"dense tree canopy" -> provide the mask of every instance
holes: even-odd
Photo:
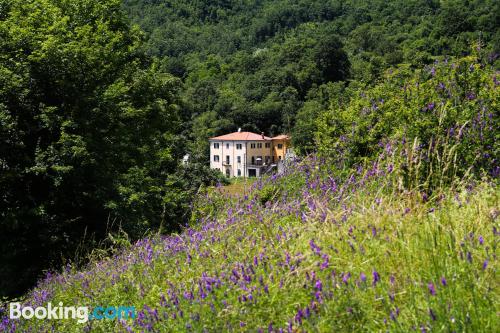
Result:
[[[144,56],[141,50],[142,34],[136,27],[132,29],[122,11],[120,1],[31,0],[27,1],[2,1],[0,5],[0,226],[0,294],[10,294],[30,285],[41,269],[61,262],[61,253],[71,259],[76,245],[84,238],[98,241],[109,232],[120,227],[133,237],[141,236],[148,230],[162,226],[166,231],[176,228],[182,223],[189,200],[175,195],[182,188],[185,197],[191,185],[182,174],[175,175],[179,157],[183,153],[181,116],[178,98],[179,80],[159,69],[160,65]]]
[[[473,43],[481,43],[485,55],[498,65],[500,8],[497,0],[456,1],[400,0],[387,1],[383,0],[348,1],[335,0],[187,1],[168,0],[156,1],[126,0],[124,6],[133,21],[139,23],[146,33],[147,41],[145,48],[148,53],[162,57],[165,68],[184,80],[186,89],[182,94],[191,111],[194,122],[199,130],[201,122],[210,128],[201,133],[217,134],[240,128],[274,134],[285,132],[294,134],[297,149],[304,153],[311,151],[313,136],[308,123],[316,114],[318,108],[326,109],[323,92],[329,90],[328,83],[337,82],[373,84],[390,68],[404,62],[414,69],[432,63],[436,58],[469,55]],[[206,149],[197,144],[191,149],[201,156]],[[205,137],[192,138],[198,142],[207,141]],[[211,123],[204,121],[210,117]]]
[[[207,170],[208,138],[240,128],[270,135],[290,132],[296,150],[303,155],[319,149],[328,156],[327,147],[340,144],[338,136],[349,138],[345,143],[352,153],[344,156],[351,162],[370,155],[382,136],[405,127],[404,117],[397,117],[396,127],[390,125],[391,117],[401,109],[385,105],[381,114],[364,114],[362,110],[382,98],[378,88],[398,96],[399,86],[379,82],[395,73],[406,79],[424,83],[429,98],[436,79],[422,80],[403,75],[431,65],[474,53],[477,61],[472,67],[490,65],[499,69],[500,35],[500,3],[493,0],[393,0],[258,0],[198,0],[0,0],[0,294],[16,294],[29,286],[42,269],[59,266],[66,258],[73,258],[76,247],[90,248],[111,232],[121,230],[134,239],[149,231],[170,232],[189,220],[191,200],[201,185],[220,180],[223,175]],[[457,93],[460,102],[469,107],[478,100]],[[413,95],[414,109],[432,101]],[[181,166],[178,161],[187,151],[191,156],[190,166]],[[470,145],[491,145],[491,136]],[[464,76],[467,70],[462,66],[453,73]],[[466,81],[482,84],[486,76]],[[348,136],[348,128],[364,135]],[[491,96],[483,99],[493,109]],[[412,108],[412,117],[421,114]],[[481,146],[494,155],[497,151]],[[360,96],[367,89],[369,98]],[[423,138],[425,133],[413,133]]]

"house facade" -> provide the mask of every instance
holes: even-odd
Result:
[[[239,131],[232,133],[215,137],[209,139],[210,145],[210,168],[219,170],[228,177],[258,177],[277,165],[284,158],[289,145],[289,138],[283,135],[276,138],[267,137],[263,134],[258,134],[250,132],[243,132]]]

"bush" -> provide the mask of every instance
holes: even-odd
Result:
[[[318,122],[318,130],[316,134],[320,153],[342,167],[350,167],[378,159],[383,154],[392,155],[395,143],[403,143],[404,148],[399,151],[400,158],[395,161],[406,174],[405,184],[409,186],[410,178],[416,179],[416,183],[430,190],[440,185],[471,174],[477,177],[487,173],[498,177],[499,146],[495,143],[500,139],[498,106],[499,102],[498,75],[491,67],[481,64],[474,56],[457,60],[442,61],[414,72],[404,67],[388,72],[385,80],[372,88],[359,91],[348,106],[335,107],[323,113]]]

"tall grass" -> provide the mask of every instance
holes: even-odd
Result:
[[[498,295],[497,263],[499,189],[487,181],[474,184],[456,182],[454,188],[443,188],[427,198],[419,189],[397,189],[402,175],[390,168],[390,158],[381,159],[370,167],[360,168],[342,180],[323,160],[312,157],[299,163],[285,174],[255,182],[249,195],[238,198],[216,191],[204,197],[198,205],[200,210],[216,202],[218,209],[210,209],[202,214],[198,225],[176,235],[144,239],[122,253],[106,260],[92,263],[83,273],[71,270],[46,278],[24,301],[29,304],[62,303],[73,305],[134,305],[139,310],[137,319],[126,321],[93,321],[83,325],[70,321],[3,321],[4,330],[76,332],[87,330],[95,331],[174,332],[266,331],[349,332],[355,331],[494,332],[498,325]],[[417,157],[411,165],[419,165]],[[450,162],[440,157],[443,164]]]
[[[499,294],[497,249],[500,232],[499,220],[498,151],[496,147],[498,112],[494,113],[498,98],[498,81],[491,71],[480,72],[481,66],[466,59],[457,66],[446,63],[429,74],[431,78],[419,85],[412,81],[409,89],[393,85],[391,100],[382,101],[377,94],[388,91],[378,88],[349,107],[343,116],[350,127],[350,114],[360,106],[366,122],[337,146],[329,144],[339,129],[325,130],[322,148],[337,147],[336,153],[328,159],[310,156],[293,165],[284,173],[255,181],[247,192],[236,195],[219,188],[199,194],[193,208],[194,222],[180,234],[146,238],[107,259],[92,261],[83,272],[70,267],[58,274],[49,274],[22,302],[42,306],[48,302],[91,307],[113,305],[135,306],[138,312],[134,320],[121,321],[103,320],[79,324],[70,320],[47,321],[7,319],[5,312],[0,328],[5,331],[54,332],[220,332],[224,331],[277,332],[497,332],[499,326]],[[391,136],[381,141],[377,138],[395,118],[418,122],[410,129],[421,136]],[[371,126],[382,116],[385,123],[370,135],[361,137],[355,133]],[[379,144],[369,150],[378,153],[361,158],[354,154],[373,141]],[[414,94],[417,102],[427,105],[423,111],[417,104],[413,115],[406,97]],[[478,90],[471,93],[465,80],[475,82]],[[442,108],[435,108],[437,99],[442,99]]]

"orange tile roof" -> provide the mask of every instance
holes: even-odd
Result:
[[[218,140],[225,141],[223,140],[232,141],[264,141],[271,140],[271,138],[266,136],[262,136],[261,134],[258,134],[250,132],[234,132],[232,133],[220,136],[210,138],[209,140]]]
[[[277,136],[272,138],[272,140],[288,140],[291,138],[287,135],[279,135]]]

